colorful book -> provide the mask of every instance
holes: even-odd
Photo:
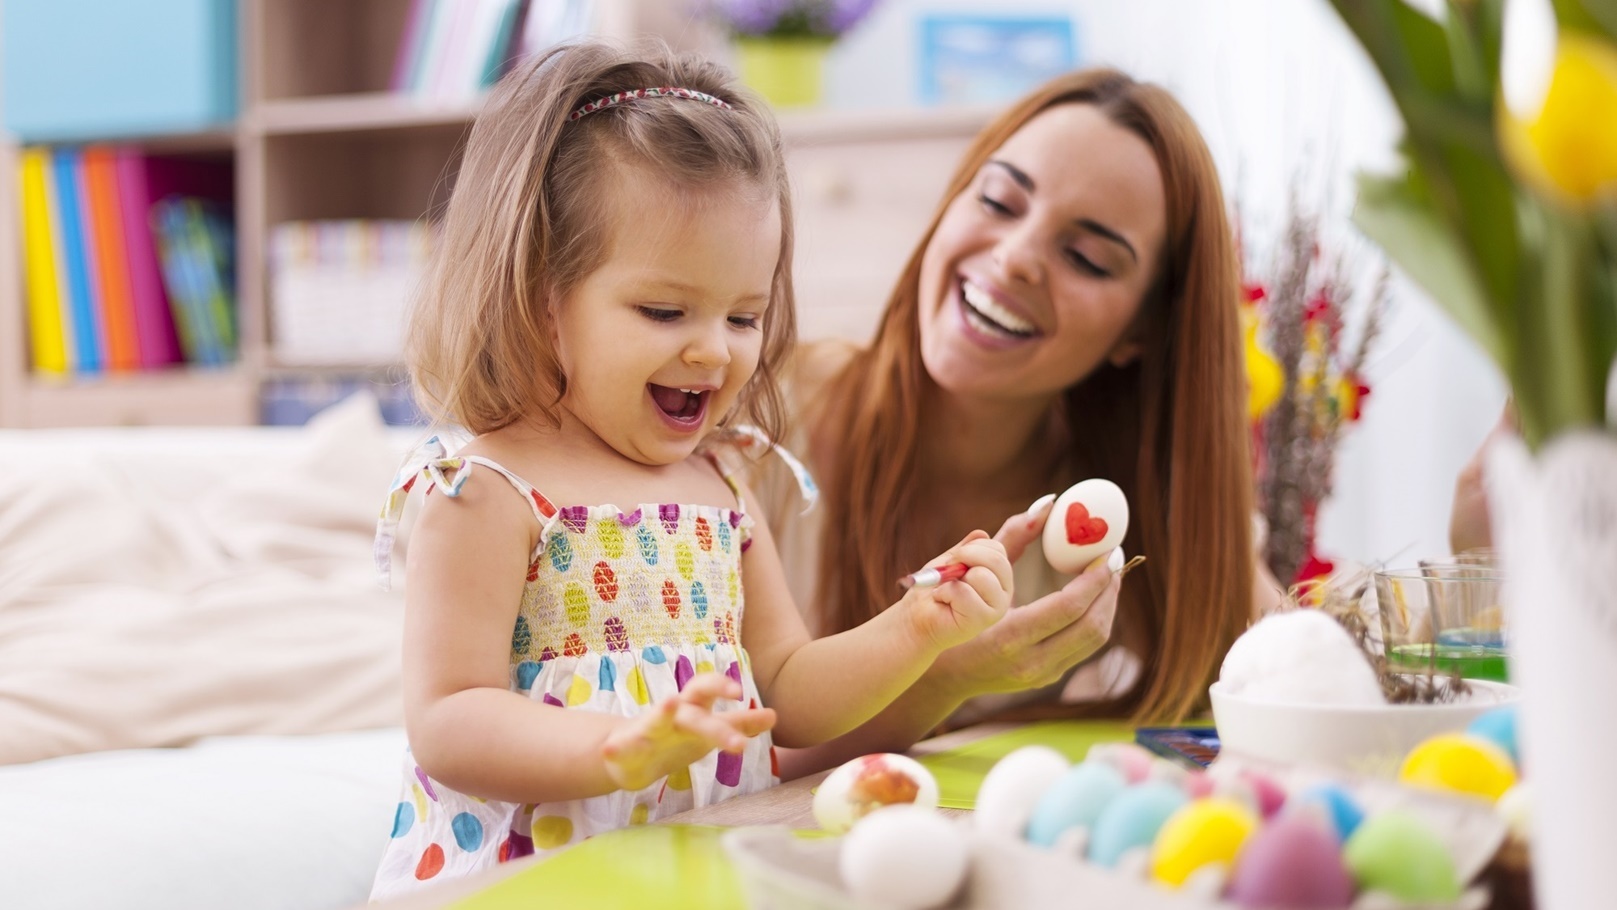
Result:
[[[235,354],[233,283],[227,218],[201,199],[171,195],[153,205],[152,220],[167,287],[181,341],[188,360],[205,365],[217,365],[233,361]]]
[[[49,373],[66,373],[72,369],[67,334],[71,329],[63,321],[64,307],[61,298],[57,249],[59,232],[55,224],[52,168],[49,150],[36,147],[23,150],[20,162],[20,199],[22,205],[25,277],[31,358],[34,370]]]
[[[72,148],[58,148],[53,151],[52,160],[55,180],[58,212],[68,289],[63,295],[73,322],[72,340],[77,371],[81,373],[96,373],[102,370],[105,345],[94,296],[80,198],[81,152]]]
[[[517,42],[530,0],[506,0],[498,28],[494,36],[478,87],[487,88],[495,84],[509,69],[515,58]]]
[[[424,42],[434,0],[411,0],[411,7],[390,83],[393,92],[409,92],[414,82],[416,69],[422,56]]]
[[[171,195],[199,197],[227,204],[232,197],[233,169],[228,162],[146,156],[132,150],[120,150],[117,160],[120,197],[135,304],[137,333],[140,339],[143,363],[151,366],[180,362],[182,353],[174,320],[174,306],[167,291],[150,220],[153,204]]]
[[[99,302],[105,333],[107,353],[106,365],[112,371],[130,371],[139,369],[142,365],[118,192],[114,151],[106,147],[89,147],[83,151],[84,185],[96,273],[99,279]]]

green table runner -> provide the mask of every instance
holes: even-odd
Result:
[[[1074,721],[1049,721],[1030,724],[941,752],[922,757],[918,760],[931,771],[937,780],[940,792],[940,807],[957,809],[973,809],[978,789],[989,769],[1008,753],[1027,745],[1044,745],[1055,749],[1074,762],[1081,760],[1093,744],[1134,740],[1134,727],[1123,722]]]
[[[652,825],[628,828],[597,835],[453,905],[464,910],[529,910],[536,907],[661,907],[677,910],[742,910],[746,907],[739,882],[718,841],[725,829],[710,826]],[[1076,762],[1096,743],[1133,740],[1133,727],[1119,722],[1054,721],[1031,724],[919,759],[938,779],[942,807],[971,809],[984,776],[996,761],[1017,748],[1037,744],[1050,746]]]

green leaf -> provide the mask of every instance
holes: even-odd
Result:
[[[1613,339],[1601,330],[1595,311],[1605,308],[1592,299],[1597,290],[1592,267],[1598,263],[1596,237],[1577,216],[1536,207],[1523,214],[1536,219],[1542,232],[1535,247],[1543,256],[1525,270],[1524,292],[1532,297],[1523,301],[1517,324],[1519,360],[1507,372],[1511,377],[1526,442],[1535,449],[1545,440],[1572,428],[1599,426],[1604,422],[1603,394]]]
[[[1392,257],[1417,284],[1424,288],[1495,361],[1505,368],[1514,362],[1514,352],[1491,312],[1481,284],[1462,245],[1434,211],[1431,200],[1411,177],[1391,178],[1364,175],[1359,179],[1359,195],[1352,219],[1362,231]]]
[[[1617,3],[1612,0],[1552,0],[1558,23],[1563,27],[1605,35],[1609,39],[1617,39]]]
[[[1453,63],[1444,26],[1410,7],[1402,0],[1331,0],[1334,9],[1368,52],[1401,106],[1401,95],[1410,88],[1417,86],[1433,95],[1448,96],[1455,92]]]
[[[1446,144],[1442,150],[1448,184],[1454,192],[1457,218],[1450,221],[1450,227],[1465,240],[1466,249],[1481,280],[1496,324],[1509,324],[1518,286],[1518,268],[1521,249],[1517,221],[1516,187],[1492,150],[1483,155],[1465,146]]]
[[[1492,70],[1485,56],[1485,49],[1474,29],[1469,3],[1462,4],[1459,0],[1448,0],[1446,19],[1442,24],[1451,54],[1454,84],[1459,95],[1474,102],[1480,101],[1484,103],[1491,101],[1493,92]]]

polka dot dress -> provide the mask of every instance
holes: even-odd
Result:
[[[378,562],[386,576],[388,551],[405,496],[419,477],[453,497],[479,466],[505,478],[530,501],[544,531],[531,561],[510,645],[509,688],[527,697],[570,709],[632,716],[682,689],[696,673],[720,671],[741,683],[744,703],[755,707],[760,699],[739,637],[743,608],[739,559],[750,543],[751,519],[739,509],[703,505],[645,504],[625,512],[614,506],[554,507],[537,489],[495,463],[475,457],[446,457],[435,439],[400,473],[378,532]],[[769,787],[779,782],[768,734],[751,739],[742,756],[716,752],[646,788],[571,801],[529,804],[484,800],[456,792],[425,774],[408,753],[404,756],[402,793],[393,813],[391,836],[373,887],[372,900],[394,897],[441,878],[461,876],[508,860],[565,847],[597,833],[654,820]],[[734,490],[736,486],[719,461],[713,460]]]

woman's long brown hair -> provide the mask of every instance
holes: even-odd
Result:
[[[1142,646],[1143,671],[1131,690],[1113,701],[1081,709],[1069,705],[1044,712],[1130,714],[1141,720],[1178,720],[1200,705],[1223,655],[1250,618],[1253,600],[1252,485],[1244,410],[1244,378],[1238,330],[1239,265],[1215,165],[1193,120],[1166,91],[1109,69],[1090,69],[1058,77],[1006,111],[975,138],[891,296],[871,351],[855,360],[832,382],[821,425],[839,434],[837,465],[825,479],[828,513],[822,551],[822,628],[833,633],[869,620],[897,596],[892,580],[909,570],[904,519],[925,494],[917,485],[923,399],[932,384],[920,357],[918,290],[922,257],[949,202],[966,189],[989,156],[1035,115],[1058,104],[1089,103],[1152,147],[1165,184],[1167,227],[1161,269],[1137,319],[1142,355],[1124,368],[1104,363],[1064,395],[1064,406],[1052,418],[1058,427],[1104,426],[1106,433],[1065,433],[1071,461],[1060,469],[1064,477],[1100,476],[1116,481],[1130,496],[1132,519],[1124,550],[1149,559],[1127,578],[1113,637]]]

